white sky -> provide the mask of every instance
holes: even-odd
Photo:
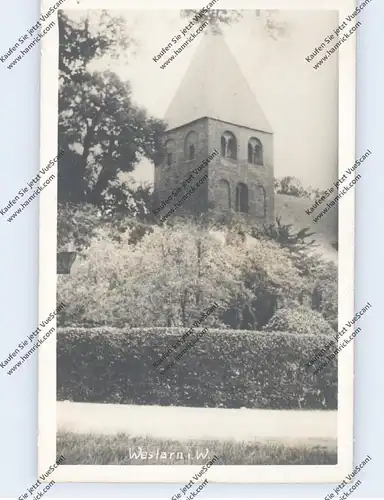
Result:
[[[223,28],[226,40],[274,131],[275,177],[293,175],[299,178],[305,186],[327,188],[337,177],[338,99],[337,54],[333,56],[316,71],[305,59],[338,25],[337,11],[298,12],[284,11],[276,12],[276,20],[285,22],[287,30],[284,36],[276,40],[267,35],[254,11],[248,11],[239,23]],[[163,118],[192,57],[203,36],[199,36],[168,66],[163,70],[152,59],[187,23],[187,19],[181,19],[179,11],[169,10],[149,11],[114,11],[126,19],[129,34],[139,43],[136,54],[129,57],[128,63],[123,65],[108,57],[94,64],[92,68],[100,70],[109,69],[115,72],[123,79],[131,82],[134,100],[147,109],[149,113],[159,118]],[[137,180],[153,182],[153,166],[147,161],[142,161],[135,170],[134,176]],[[74,12],[65,11],[72,17]]]

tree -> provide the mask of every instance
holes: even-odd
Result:
[[[185,9],[181,11],[181,16],[194,21],[201,25],[206,21],[210,23],[212,31],[215,33],[220,32],[220,24],[228,25],[239,22],[242,18],[245,11],[242,10],[210,9],[204,12],[198,9]],[[258,9],[254,11],[255,17],[255,21],[261,24],[266,34],[276,40],[286,33],[286,23],[278,20],[275,10],[260,10]]]
[[[236,250],[238,265],[241,271],[240,285],[235,292],[232,300],[223,316],[224,322],[233,328],[240,329],[261,329],[270,319],[278,308],[291,301],[298,301],[306,285],[295,266],[287,249],[280,248],[274,241],[255,239],[254,241],[241,245],[233,239],[232,248]]]
[[[89,12],[76,22],[59,9],[58,14],[59,37],[60,41],[59,46],[59,69],[61,81],[76,81],[80,83],[84,74],[88,71],[88,65],[92,62],[108,54],[115,58],[120,57],[127,52],[128,48],[134,45],[134,40],[129,37],[124,19],[120,17],[112,16],[107,10]]]
[[[250,234],[251,236],[257,238],[266,238],[274,241],[282,247],[287,249],[296,254],[305,252],[310,249],[313,249],[316,245],[316,239],[307,240],[316,233],[310,231],[309,227],[303,228],[297,231],[293,228],[293,224],[283,224],[281,221],[281,217],[277,216],[275,223],[267,225],[264,224],[262,229],[257,226],[251,227]]]
[[[278,192],[279,192],[280,188],[280,180],[276,178],[274,178],[274,189],[275,193]]]
[[[188,326],[216,301],[221,305],[207,320],[207,326],[254,330],[263,328],[281,308],[292,310],[300,304],[319,312],[332,328],[337,329],[337,268],[331,263],[322,262],[318,257],[292,251],[266,239],[247,240],[241,237],[226,238],[222,231],[216,231],[207,224],[203,225],[182,219],[163,226],[152,226],[125,215],[114,216],[109,219],[100,219],[93,206],[89,206],[88,218],[82,218],[80,213],[65,213],[67,220],[87,243],[82,250],[84,257],[70,281],[63,280],[58,288],[59,300],[67,304],[66,322],[118,326]]]
[[[302,281],[302,288],[301,293],[294,299],[301,304],[305,304],[312,309],[321,313],[323,317],[334,330],[337,330],[338,300],[338,275],[337,266],[331,262],[325,261],[319,256],[311,252],[317,245],[314,239],[308,239],[315,233],[309,232],[309,228],[304,228],[298,231],[294,230],[292,224],[281,224],[281,217],[276,217],[276,224],[265,225],[262,230],[257,227],[252,228],[250,235],[255,238],[262,239],[266,238],[275,242],[282,248],[289,250],[288,256]],[[265,306],[265,310],[269,309]]]
[[[77,252],[81,252],[89,246],[93,237],[97,236],[97,229],[102,223],[100,212],[96,207],[88,204],[76,205],[65,203],[58,203],[57,231],[57,246],[59,251],[65,248],[69,245]]]
[[[322,314],[322,315],[336,332],[338,328],[338,270],[336,265],[332,262],[325,262],[315,256],[311,256],[306,259],[305,265],[307,270],[307,274],[311,281],[312,290],[311,297],[311,307]]]
[[[86,202],[99,206],[103,205],[106,190],[112,181],[116,181],[121,172],[131,172],[140,159],[144,156],[155,162],[159,157],[161,135],[164,129],[163,122],[147,116],[146,112],[132,104],[130,85],[122,81],[113,73],[108,71],[103,73],[83,73],[81,83],[71,81],[61,86],[59,100],[59,147],[70,152],[69,156],[63,155],[59,164],[59,201]]]
[[[284,176],[280,181],[280,186],[277,192],[280,194],[284,194],[292,196],[299,197],[303,196],[304,192],[303,186],[300,181],[296,177],[292,176]]]
[[[67,305],[67,318],[74,323],[138,326],[189,326],[208,308],[216,301],[220,306],[206,321],[206,325],[215,327],[254,328],[262,326],[275,313],[274,304],[285,304],[284,297],[297,297],[303,285],[288,256],[287,251],[268,241],[259,241],[250,247],[234,242],[230,245],[216,233],[185,220],[182,224],[155,226],[134,244],[129,242],[131,230],[121,233],[119,241],[112,238],[107,226],[100,227],[89,248],[84,251],[85,258],[69,282],[61,283],[59,289],[60,297]]]
[[[86,260],[73,276],[70,284],[62,283],[59,288],[60,298],[67,304],[68,320],[77,323],[91,323],[134,326],[188,326],[216,301],[222,305],[227,303],[238,283],[236,278],[240,273],[236,266],[236,260],[226,247],[213,236],[191,224],[185,224],[178,226],[155,227],[152,233],[147,233],[134,245],[129,243],[129,232],[122,234],[120,242],[112,241],[105,233],[93,240],[92,246],[85,252]],[[206,320],[208,325],[224,326],[216,312]]]
[[[238,10],[214,9],[203,12],[199,9],[185,9],[181,11],[181,17],[187,18],[189,20],[194,20],[198,24],[202,24],[206,21],[210,23],[211,28],[213,32],[220,32],[220,23],[226,24],[230,24],[238,22],[242,17],[242,12]]]
[[[111,182],[107,197],[104,202],[105,210],[110,214],[116,215],[121,214],[131,215],[140,221],[148,222],[152,223],[157,221],[157,217],[153,213],[153,186],[147,183],[139,184],[132,179],[131,178],[129,183],[125,181],[121,182]]]
[[[263,25],[264,29],[268,36],[269,36],[275,40],[277,40],[283,36],[287,33],[287,23],[282,21],[277,18],[276,11],[267,9],[265,10],[256,10],[256,15],[260,20]]]
[[[115,57],[132,44],[132,40],[126,35],[124,19],[111,17],[107,12],[102,11],[97,20],[90,18],[91,14],[76,23],[63,13],[59,14],[60,38],[59,138],[59,147],[67,153],[61,157],[58,164],[59,187],[58,196],[60,202],[91,203],[103,209],[109,188],[114,183],[112,196],[125,195],[127,185],[121,182],[120,173],[131,172],[143,156],[156,163],[162,155],[160,139],[165,127],[163,122],[147,115],[145,110],[133,104],[130,83],[121,81],[117,75],[109,71],[101,72],[91,72],[89,68],[92,62],[108,54]],[[132,191],[126,194],[132,197]]]
[[[58,251],[69,250],[82,254],[87,255],[86,251],[90,246],[94,238],[103,238],[120,243],[127,239],[127,243],[133,245],[137,243],[143,238],[145,234],[153,232],[153,228],[151,224],[129,213],[129,209],[123,212],[114,212],[102,211],[93,205],[88,204],[58,203],[57,230],[57,243]],[[131,208],[134,215],[135,209]]]
[[[140,262],[140,273],[141,277],[137,282],[142,300],[146,302],[158,325],[160,320],[163,326],[189,326],[194,320],[198,318],[203,310],[210,307],[216,300],[224,309],[238,283],[240,273],[230,248],[226,247],[210,232],[193,224],[194,223],[182,223],[155,229],[154,233],[143,238],[136,250],[141,253]],[[219,326],[223,324],[215,315],[207,322]]]

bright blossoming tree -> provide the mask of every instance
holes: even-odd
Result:
[[[255,329],[261,327],[273,314],[276,306],[284,304],[285,297],[298,298],[305,285],[288,257],[288,253],[273,242],[254,240],[249,244],[227,239],[208,229],[186,222],[172,226],[156,227],[135,244],[130,244],[128,230],[119,241],[114,241],[106,234],[99,233],[85,253],[85,258],[79,268],[70,278],[60,276],[59,299],[67,303],[65,322],[84,324],[102,324],[120,326],[189,326],[201,313],[216,301],[220,306],[206,321],[209,326]],[[268,314],[263,323],[263,315]]]

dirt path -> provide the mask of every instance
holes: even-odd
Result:
[[[57,402],[57,416],[58,430],[79,433],[111,434],[126,433],[132,436],[149,436],[170,439],[195,439],[202,440],[220,439],[240,441],[273,441],[297,443],[301,441],[323,443],[335,442],[337,434],[337,411],[320,411],[220,409],[173,407],[63,402]]]

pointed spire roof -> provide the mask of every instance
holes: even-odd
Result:
[[[168,130],[173,129],[203,117],[208,117],[261,131],[272,133],[272,129],[257,101],[236,60],[225,41],[223,35],[206,31],[173,99],[164,118],[168,124]]]

